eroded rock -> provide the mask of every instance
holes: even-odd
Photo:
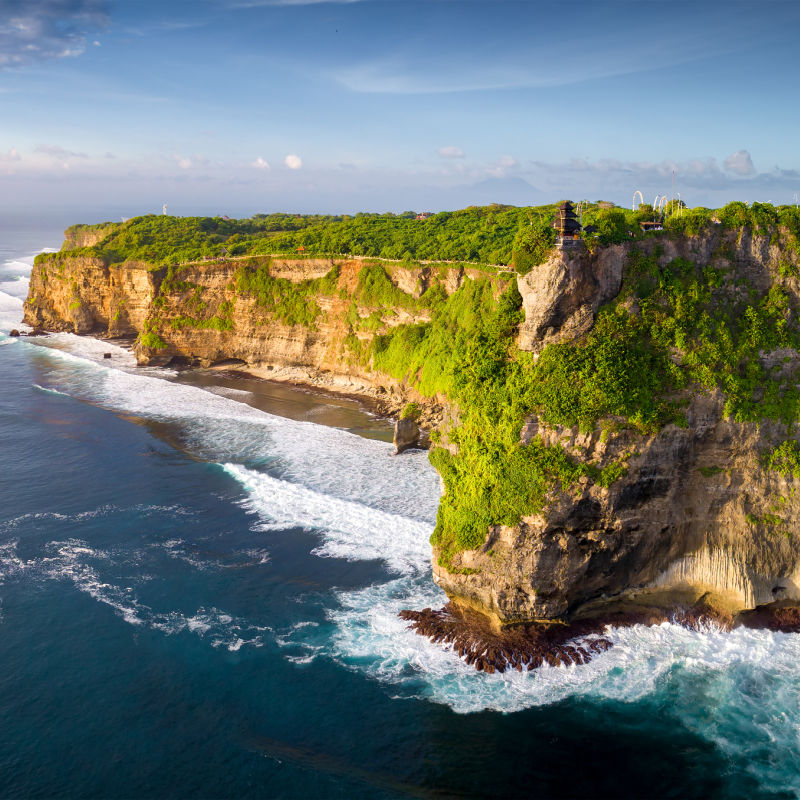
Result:
[[[393,440],[396,450],[396,454],[400,454],[406,450],[417,447],[420,434],[420,430],[416,421],[411,417],[407,417],[396,420]]]

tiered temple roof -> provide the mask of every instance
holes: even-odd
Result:
[[[574,206],[568,201],[564,201],[559,207],[554,218],[553,225],[557,232],[559,237],[564,238],[577,238],[581,230],[581,226],[575,214]]]

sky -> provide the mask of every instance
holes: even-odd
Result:
[[[705,0],[570,2],[435,0],[0,0],[0,210],[36,208],[87,209],[104,216],[159,212],[243,215],[275,211],[339,213],[451,209],[492,202],[527,205],[567,199],[606,199],[627,206],[638,189],[649,203],[655,195],[678,193],[688,205],[718,206],[733,199],[790,204],[800,189],[800,74],[796,46],[800,23],[800,2],[792,1],[724,2]]]

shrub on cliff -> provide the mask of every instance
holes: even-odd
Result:
[[[514,240],[512,261],[515,269],[521,275],[527,274],[532,269],[547,260],[555,244],[556,234],[549,217],[537,217],[536,219],[520,228]]]

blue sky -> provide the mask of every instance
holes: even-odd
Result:
[[[668,2],[466,2],[459,0],[353,0],[349,2],[288,0],[0,0],[0,206],[106,207],[137,214],[167,206],[174,213],[247,213],[277,210],[337,212],[456,208],[472,203],[504,202],[521,205],[569,198],[610,199],[626,205],[637,188],[648,198],[675,188],[690,205],[717,205],[732,199],[790,202],[800,187],[800,154],[796,145],[800,116],[796,43],[800,22],[800,2]]]

